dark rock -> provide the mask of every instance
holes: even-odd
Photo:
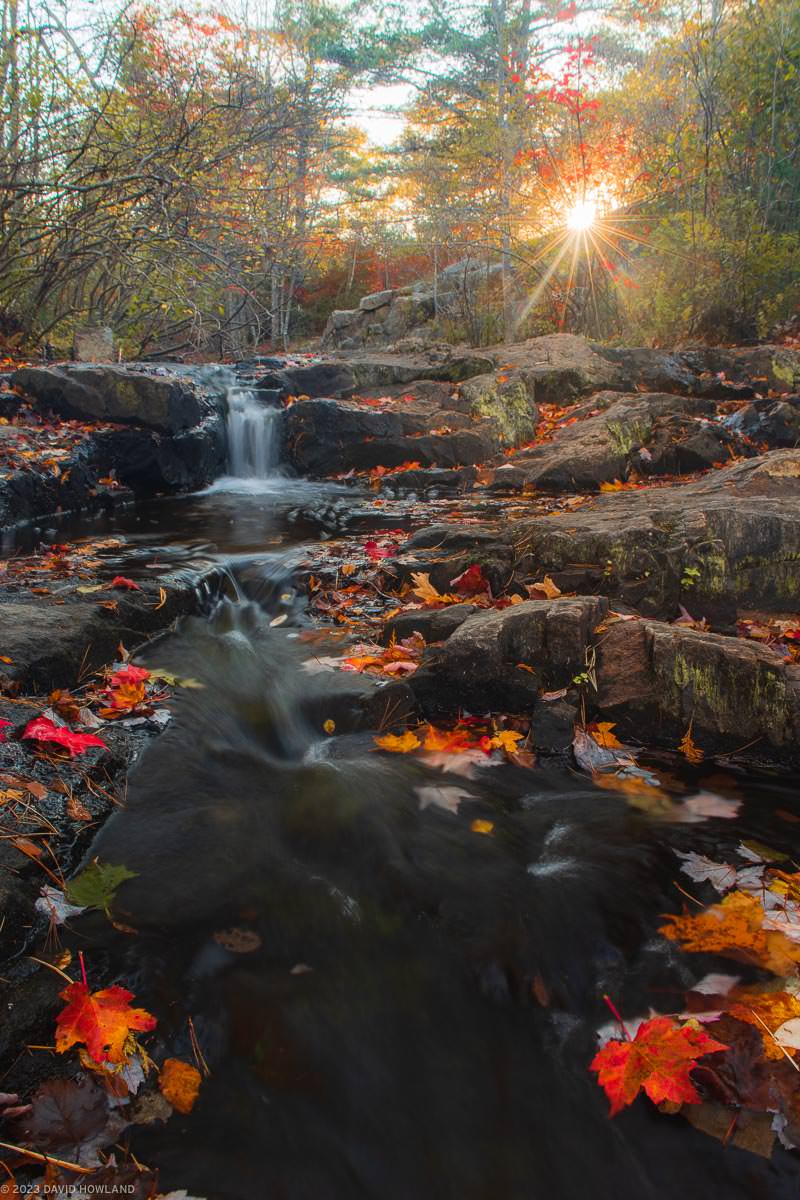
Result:
[[[462,468],[445,468],[411,469],[397,473],[382,481],[381,488],[382,492],[414,492],[426,494],[443,492],[460,491],[470,488],[477,478],[477,472],[473,466]]]
[[[106,421],[140,426],[171,434],[181,432],[199,424],[209,414],[212,403],[195,383],[168,373],[160,375],[114,366],[63,365],[49,368],[25,367],[13,375],[14,384],[44,407],[51,409],[62,416],[88,421]]]
[[[443,353],[439,356],[414,357],[389,354],[349,358],[349,364],[355,376],[358,388],[370,388],[410,383],[418,379],[459,382],[492,370],[494,366],[493,359],[476,353],[466,354]]]
[[[574,676],[584,670],[586,649],[591,643],[594,629],[608,611],[608,603],[603,597],[577,597],[550,601],[526,601],[503,610],[483,611],[468,618],[443,645],[426,652],[422,667],[408,680],[422,709],[431,719],[465,710],[476,712],[529,710],[542,690],[554,690],[570,684]]]
[[[73,687],[92,670],[114,659],[118,645],[122,640],[131,649],[131,643],[168,626],[177,617],[193,610],[198,602],[195,580],[182,576],[167,576],[155,582],[145,581],[137,592],[110,589],[87,597],[72,593],[63,605],[55,605],[46,598],[35,596],[0,601],[0,623],[4,653],[13,660],[5,671],[28,691],[48,692],[54,688]],[[97,601],[102,599],[114,599],[117,603],[116,611],[102,609]],[[166,589],[166,602],[158,609],[160,585]]]
[[[385,622],[381,637],[384,644],[388,644],[393,637],[399,641],[417,632],[429,643],[444,641],[470,616],[479,610],[473,604],[456,604],[440,609],[401,613]]]
[[[614,720],[640,740],[658,737],[674,745],[690,725],[702,749],[704,733],[711,738],[711,744],[734,748],[757,743],[760,749],[796,751],[800,725],[800,666],[785,663],[777,652],[750,641],[711,634],[649,620],[617,622],[604,633],[597,646],[597,706],[605,718]]]
[[[534,708],[531,726],[530,742],[535,750],[546,753],[562,753],[570,748],[573,740],[575,726],[578,716],[577,706],[563,699],[554,701],[539,701]]]
[[[224,472],[228,445],[223,417],[215,413],[196,427],[171,437],[141,429],[124,429],[99,431],[93,435],[100,475],[106,475],[113,471],[117,479],[140,495],[150,495],[156,492],[190,490],[205,486]]]

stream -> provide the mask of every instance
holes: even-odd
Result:
[[[728,857],[743,837],[796,853],[796,826],[777,814],[800,816],[798,793],[785,779],[710,762],[694,768],[666,754],[640,756],[671,779],[671,803],[653,808],[628,795],[602,791],[566,760],[545,759],[536,767],[427,764],[412,755],[381,755],[357,714],[358,676],[313,670],[313,658],[343,651],[312,630],[291,576],[308,547],[344,531],[365,534],[413,524],[413,502],[389,499],[379,511],[359,489],[292,478],[278,462],[274,413],[238,389],[229,403],[230,474],[202,494],[143,503],[133,510],[76,524],[82,533],[122,532],[127,539],[120,570],[135,577],[153,563],[197,571],[213,563],[227,575],[222,595],[147,650],[141,660],[202,682],[204,688],[179,691],[171,724],[131,774],[127,806],[106,822],[89,853],[138,873],[125,888],[125,919],[140,932],[126,939],[99,914],[81,919],[81,943],[90,961],[114,960],[155,1014],[169,1054],[192,1061],[188,1017],[210,1070],[193,1113],[136,1130],[131,1146],[138,1160],[160,1168],[162,1185],[212,1200],[630,1200],[779,1200],[800,1195],[800,1163],[779,1147],[769,1160],[715,1140],[643,1100],[609,1121],[607,1099],[589,1070],[608,993],[626,1016],[683,1011],[685,991],[720,960],[683,956],[657,932],[663,913],[680,912],[678,849]],[[691,797],[710,792],[728,802],[728,817],[692,818]],[[493,822],[491,837],[470,830],[475,818]],[[243,930],[247,953],[228,935]],[[336,721],[335,737],[321,731],[326,719]]]

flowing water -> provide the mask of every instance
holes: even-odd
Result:
[[[722,1144],[642,1100],[610,1122],[605,1097],[588,1071],[607,992],[627,1014],[681,1011],[685,990],[710,967],[691,969],[657,933],[661,913],[678,910],[676,848],[727,855],[743,836],[792,853],[793,829],[776,811],[800,816],[797,792],[781,780],[708,766],[680,771],[671,759],[657,764],[673,774],[674,802],[656,812],[640,810],[623,795],[601,792],[566,762],[447,770],[412,757],[377,755],[364,709],[370,686],[357,676],[314,670],[315,659],[342,649],[309,639],[302,599],[291,590],[291,570],[308,544],[343,528],[367,532],[409,520],[408,506],[376,510],[359,492],[275,475],[273,418],[245,394],[231,398],[232,479],[202,495],[147,505],[104,524],[129,534],[129,569],[146,570],[147,563],[222,564],[238,582],[236,591],[150,649],[144,660],[205,684],[178,694],[174,720],[132,773],[127,805],[101,830],[90,853],[138,872],[125,889],[126,920],[141,932],[126,939],[99,916],[80,919],[81,946],[93,962],[107,953],[130,977],[138,999],[158,1015],[163,1053],[191,1060],[189,1016],[211,1071],[194,1112],[137,1131],[132,1146],[139,1160],[161,1167],[161,1186],[216,1200],[389,1200],[780,1200],[800,1194],[798,1162],[779,1149],[770,1161]],[[736,819],[683,824],[684,798],[702,789],[741,802]],[[492,837],[470,831],[476,817],[494,822]],[[322,732],[325,720],[336,721],[335,737]]]

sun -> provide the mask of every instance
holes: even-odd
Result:
[[[572,232],[584,232],[593,226],[597,217],[597,202],[592,199],[583,199],[575,202],[568,211],[566,217],[566,225]]]

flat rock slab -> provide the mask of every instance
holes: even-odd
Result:
[[[593,639],[594,630],[608,612],[608,602],[604,597],[582,596],[546,601],[525,601],[502,610],[484,611],[466,618],[442,646],[426,652],[422,667],[408,680],[423,711],[432,720],[464,710],[474,713],[528,710],[536,703],[540,691],[563,688],[585,669],[585,654]]]

